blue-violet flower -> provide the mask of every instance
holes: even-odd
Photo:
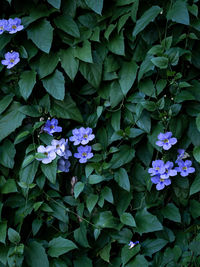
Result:
[[[58,120],[54,118],[51,120],[47,120],[46,124],[44,125],[43,130],[47,133],[52,136],[54,134],[52,133],[58,132],[62,132],[62,127],[56,125],[58,125]]]
[[[70,162],[62,157],[58,160],[58,170],[62,172],[69,172],[69,168],[71,164],[70,163]]]
[[[190,166],[192,165],[192,162],[190,160],[186,160],[185,162],[183,161],[178,161],[178,165],[180,166],[175,168],[177,172],[180,172],[180,175],[184,177],[187,176],[189,175],[187,174],[193,173],[195,172],[195,168]]]
[[[72,142],[74,142],[74,145],[78,145],[80,144],[85,145],[95,138],[95,136],[96,135],[92,134],[92,129],[88,127],[87,128],[81,127],[80,129],[76,129],[76,127],[72,132],[73,136],[72,136],[68,139]]]
[[[152,183],[156,184],[156,188],[157,190],[161,190],[166,186],[170,185],[171,184],[171,180],[169,179],[165,179],[161,178],[158,174],[157,176],[151,177],[151,179]]]
[[[51,143],[51,145],[55,147],[55,150],[53,151],[55,151],[57,155],[62,156],[65,154],[65,144],[66,142],[64,138],[63,138],[59,140],[57,140],[53,139]]]
[[[7,30],[8,22],[7,20],[3,19],[1,20],[0,21],[0,35],[5,31]]]
[[[167,132],[165,133],[160,133],[158,136],[158,141],[156,143],[158,146],[163,147],[164,150],[168,150],[172,147],[171,146],[177,143],[177,139],[175,138],[171,138],[172,136],[172,132]]]
[[[174,165],[173,162],[168,161],[164,166],[165,166],[165,172],[159,176],[161,177],[159,178],[166,179],[167,179],[171,176],[175,176],[177,175],[177,171],[174,169],[172,169]]]
[[[92,150],[91,146],[80,146],[77,148],[78,152],[79,153],[75,153],[74,156],[76,158],[78,158],[80,163],[86,163],[88,159],[89,159],[93,157],[93,153],[90,151]]]
[[[53,146],[49,146],[45,147],[42,145],[41,145],[37,148],[37,152],[40,153],[44,154],[47,157],[45,158],[40,158],[42,159],[37,158],[37,160],[42,161],[42,163],[46,164],[50,163],[56,158],[56,154],[54,150],[56,148]]]
[[[148,173],[152,174],[150,175],[152,176],[163,174],[165,173],[165,165],[163,161],[161,160],[156,160],[152,162],[152,167],[154,168],[149,168]]]
[[[20,61],[19,54],[18,52],[7,52],[5,55],[5,59],[1,61],[2,64],[7,66],[7,69],[9,69],[13,67]]]
[[[136,242],[130,241],[128,245],[129,245],[129,249],[133,248],[134,247],[138,244],[139,244],[139,241],[134,241]]]
[[[8,30],[10,34],[13,34],[17,32],[22,30],[24,27],[25,26],[21,25],[21,19],[19,18],[13,18],[15,19],[10,18],[8,21],[7,32]]]

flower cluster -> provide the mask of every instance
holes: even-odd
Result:
[[[22,30],[24,27],[25,26],[21,25],[21,19],[19,18],[15,18],[13,19],[11,18],[7,20],[5,19],[0,20],[0,36],[3,32],[7,31],[11,34],[13,34],[17,32]]]
[[[63,138],[59,140],[53,139],[50,145],[45,147],[41,144],[38,148],[36,152],[44,154],[36,159],[40,161],[45,164],[51,163],[57,156],[59,156],[58,163],[58,170],[62,172],[69,172],[70,163],[68,159],[73,155],[69,149],[68,140]],[[75,129],[72,131],[73,135],[69,139],[76,145],[80,144],[84,145],[95,138],[94,134],[92,134],[92,128],[85,128],[81,127],[80,129]],[[92,158],[93,156],[92,150],[91,146],[85,145],[87,146],[78,146],[78,153],[75,153],[73,157],[78,158],[80,163],[86,163],[88,159]],[[43,131],[52,136],[54,133],[58,133],[62,132],[62,127],[58,126],[58,120],[54,118],[52,120],[48,119],[45,124],[42,128],[42,132]]]
[[[67,172],[69,171],[70,163],[68,160],[68,159],[72,154],[70,150],[68,148],[68,140],[63,138],[59,140],[54,139],[52,140],[51,145],[45,147],[42,145],[39,146],[37,150],[38,153],[41,153],[46,157],[42,158],[38,158],[36,159],[43,162],[41,163],[47,164],[52,162],[56,157],[57,154],[60,157],[58,161],[58,168],[60,171]]]
[[[25,26],[21,25],[21,19],[19,18],[15,18],[13,19],[11,18],[7,20],[4,19],[0,20],[0,36],[4,31],[8,31],[11,34],[13,34],[17,32],[22,30],[24,27]],[[7,69],[9,69],[13,67],[20,61],[19,54],[18,52],[12,51],[10,52],[8,52],[4,55],[5,59],[1,61],[2,65],[8,66],[7,67]]]
[[[87,144],[95,138],[95,136],[96,135],[92,134],[92,129],[88,127],[88,128],[81,127],[80,129],[74,129],[72,132],[73,136],[70,137],[69,140],[74,143],[75,146],[80,144],[85,145]],[[92,158],[93,156],[92,150],[91,146],[87,146],[80,146],[77,148],[78,152],[79,153],[75,153],[73,157],[78,158],[80,163],[86,163],[88,159]]]
[[[162,160],[156,160],[152,162],[152,168],[148,168],[150,169],[148,171],[151,176],[151,179],[152,183],[156,184],[156,188],[157,190],[161,190],[166,186],[170,185],[171,181],[170,177],[173,177],[180,173],[180,175],[184,177],[191,173],[195,172],[195,168],[191,167],[192,163],[190,160],[183,161],[188,155],[185,151],[184,149],[178,149],[178,153],[177,160],[174,162],[178,164],[178,167],[172,168],[174,167],[174,163],[170,161],[167,161],[166,163]],[[172,137],[172,133],[170,132],[166,132],[168,133],[160,133],[158,136],[158,140],[156,143],[158,146],[163,147],[164,150],[168,150],[172,147],[171,146],[177,143],[177,139]]]

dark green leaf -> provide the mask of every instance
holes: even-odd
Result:
[[[133,32],[133,36],[136,37],[138,33],[142,31],[149,23],[155,20],[155,19],[161,11],[162,9],[158,6],[153,6],[145,12],[141,17],[138,21],[137,19],[136,25]]]
[[[162,230],[163,228],[162,224],[159,221],[156,216],[155,216],[150,213],[145,209],[144,209],[137,212],[135,218],[136,224],[137,226],[136,231],[141,234],[146,233]]]
[[[181,220],[181,216],[179,210],[173,203],[170,203],[166,205],[161,211],[162,215],[163,213],[164,218],[166,218],[170,220],[175,222],[179,222],[180,224]]]
[[[55,184],[56,180],[57,168],[57,161],[56,159],[54,160],[50,163],[49,164],[45,164],[41,163],[41,167],[42,171],[47,178],[51,183]]]
[[[63,100],[65,96],[65,80],[63,75],[60,71],[56,70],[53,74],[43,79],[42,80],[43,85],[48,93],[54,97],[54,98],[59,100]]]
[[[62,30],[72,36],[79,39],[80,35],[79,29],[76,23],[70,16],[62,15],[63,16],[56,17],[54,20],[54,22],[58,28]]]
[[[28,31],[27,29],[28,38],[32,40],[35,45],[40,49],[46,53],[50,53],[49,52],[51,48],[53,37],[53,28],[48,20],[40,20],[29,27]]]
[[[98,14],[102,15],[101,14],[103,6],[103,4],[104,0],[95,0],[97,1],[89,0],[85,0],[86,3],[88,7],[89,7]]]
[[[1,147],[0,145],[0,164],[1,164],[6,167],[9,168],[13,168],[14,164],[14,159],[16,152],[15,148],[13,144],[10,140],[6,139],[3,143]]]
[[[122,65],[122,67],[119,73],[119,81],[123,94],[126,95],[131,88],[136,78],[138,66],[135,62],[136,61],[132,61],[130,62],[124,62]]]
[[[27,100],[31,94],[33,89],[36,82],[36,72],[32,70],[33,71],[26,71],[22,73],[20,77],[19,84],[20,92],[24,99]]]
[[[59,256],[64,254],[72,250],[77,248],[77,246],[70,240],[60,237],[56,238],[55,238],[50,241],[49,244],[48,254],[52,257],[59,257]]]
[[[54,100],[52,106],[51,113],[50,113],[52,117],[54,117],[66,119],[71,119],[76,121],[81,122],[83,121],[82,116],[80,112],[75,103],[70,96],[71,95],[66,95],[65,99],[62,101]]]
[[[39,243],[35,241],[33,241],[26,247],[25,254],[26,259],[29,264],[29,266],[34,267],[41,266],[45,267],[49,267],[49,263],[47,255],[43,246]]]

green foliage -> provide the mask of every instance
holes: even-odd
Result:
[[[1,19],[21,17],[24,29],[14,34],[4,33],[0,35],[0,55],[2,60],[7,52],[12,50],[20,53],[20,62],[10,70],[0,64],[1,79],[0,94],[0,266],[61,267],[102,267],[106,266],[123,267],[153,266],[171,267],[200,266],[200,204],[199,200],[200,188],[199,166],[200,162],[200,85],[199,81],[200,59],[199,39],[200,35],[199,0],[168,0],[164,1],[126,0],[72,0],[68,1],[54,0],[1,0]],[[58,119],[63,132],[54,135],[57,139],[70,137],[74,128],[91,127],[95,136],[92,146],[94,156],[85,164],[79,164],[75,157],[70,158],[70,172],[66,173],[58,171],[57,164],[58,157],[47,165],[35,159],[45,157],[36,151],[39,145],[50,145],[53,137],[43,132],[43,126],[49,117]],[[185,157],[193,162],[196,172],[187,177],[177,176],[172,178],[172,184],[161,191],[157,191],[151,181],[148,170],[154,160],[162,157],[165,162],[171,159],[175,162],[178,148],[188,149]],[[155,144],[158,134],[170,130],[179,142],[166,153]],[[132,248],[128,245],[131,240],[140,242]],[[72,154],[76,153],[76,147],[72,147]]]

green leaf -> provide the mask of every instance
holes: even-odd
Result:
[[[158,6],[153,6],[145,12],[144,13],[141,17],[141,18],[136,21],[136,25],[133,32],[133,37],[136,37],[138,33],[140,33],[151,21],[152,23],[161,11],[162,9]]]
[[[81,267],[79,266],[84,267],[93,267],[92,260],[91,261],[88,257],[84,256],[79,256],[78,259],[77,259],[73,261],[74,265],[74,267]]]
[[[111,244],[109,244],[111,243],[107,244],[104,248],[100,250],[99,254],[101,258],[105,261],[109,263],[110,261],[109,262],[110,256]]]
[[[111,38],[110,39],[108,43],[108,48],[112,53],[123,56],[125,53],[125,51],[124,38],[122,30],[120,34],[116,34]]]
[[[196,123],[198,131],[200,132],[200,114],[198,114],[198,116],[196,118]]]
[[[153,254],[161,250],[168,242],[167,240],[159,238],[155,239],[149,239],[145,240],[142,244],[143,248],[143,253],[146,257],[147,256],[151,257],[152,255]]]
[[[121,114],[121,110],[119,110],[115,112],[112,114],[111,120],[111,124],[113,128],[115,131],[119,131],[120,129]]]
[[[161,211],[162,215],[163,213],[164,218],[166,218],[172,221],[181,223],[181,216],[179,210],[173,203],[170,203],[166,205]]]
[[[81,182],[77,182],[74,187],[74,197],[77,198],[83,190],[85,185],[83,185],[85,184]]]
[[[57,27],[58,28],[62,30],[68,34],[76,38],[79,38],[80,36],[79,28],[78,27],[76,23],[72,18],[72,17],[64,15],[60,16],[59,16],[54,19],[54,22]]]
[[[15,139],[14,143],[15,145],[25,140],[27,136],[28,137],[31,133],[28,131],[24,131],[20,133],[19,133]]]
[[[134,158],[135,154],[135,150],[128,146],[128,145],[124,145],[120,147],[120,151],[114,154],[110,162],[111,163],[111,167],[112,169],[116,169],[124,165],[129,162]]]
[[[129,191],[130,191],[130,183],[128,175],[125,169],[124,168],[120,168],[117,172],[116,171],[114,177],[116,182],[117,182],[119,186],[123,188],[124,190]]]
[[[190,199],[190,204],[189,206],[190,212],[193,218],[195,219],[199,217],[200,215],[200,205],[199,201],[197,201],[193,199],[191,201]]]
[[[0,141],[2,140],[6,137],[11,133],[16,130],[20,125],[21,127],[22,122],[26,116],[23,114],[17,109],[12,109],[14,110],[10,110],[7,114],[0,118],[0,130],[1,128],[0,135]]]
[[[20,77],[19,84],[20,92],[24,99],[27,100],[31,94],[33,89],[36,82],[36,72],[32,70],[33,71],[26,71],[22,73]]]
[[[91,213],[95,206],[97,202],[99,197],[98,196],[98,195],[93,194],[89,194],[89,196],[87,196],[86,202],[86,206],[89,212]]]
[[[44,174],[51,183],[55,184],[56,180],[57,168],[57,161],[56,159],[54,160],[50,163],[49,164],[45,164],[41,163],[41,169]]]
[[[143,255],[137,255],[133,260],[126,265],[126,267],[139,267],[137,266],[147,267],[149,266],[149,262],[147,261]]]
[[[26,167],[21,170],[20,175],[20,182],[23,182],[29,185],[32,184],[37,171],[39,165],[39,161],[35,160],[30,164],[26,166]]]
[[[101,15],[102,10],[103,8],[103,4],[104,0],[94,0],[96,1],[90,0],[85,0],[85,2],[89,8],[90,8],[95,12],[100,15]]]
[[[80,62],[80,71],[83,76],[93,87],[98,88],[100,84],[102,75],[102,64],[97,63],[91,64],[86,63],[84,62]]]
[[[61,0],[47,0],[49,4],[50,4],[54,7],[58,9],[59,9],[61,4]]]
[[[93,60],[91,50],[91,43],[88,41],[84,41],[84,42],[82,46],[83,47],[76,47],[76,49],[75,56],[82,61],[89,63],[93,63]]]
[[[1,194],[6,194],[18,192],[16,184],[14,179],[8,179],[6,182],[0,189]]]
[[[162,225],[157,218],[157,217],[148,212],[146,209],[144,209],[137,212],[135,218],[136,224],[137,226],[136,231],[140,234],[152,232],[158,231],[163,229],[163,227]]]
[[[87,228],[83,223],[82,225],[81,223],[80,228],[76,229],[74,232],[74,237],[76,242],[80,245],[86,248],[89,247],[90,247],[87,239]]]
[[[71,119],[79,122],[83,122],[82,116],[79,110],[76,105],[76,104],[72,99],[70,95],[66,95],[65,99],[62,101],[54,100],[52,104],[52,107],[50,113],[52,117],[54,117],[66,119]]]
[[[59,61],[59,58],[57,53],[53,53],[49,54],[42,54],[42,56],[40,56],[39,60],[34,63],[36,64],[32,67],[38,72],[39,75],[40,80],[41,79],[47,76],[52,73],[55,69]]]
[[[127,212],[123,213],[120,217],[120,221],[124,224],[129,226],[136,227],[136,225],[135,221],[133,217],[130,213],[125,213]]]
[[[123,265],[123,266],[132,258],[140,251],[140,245],[138,245],[130,249],[128,245],[126,245],[122,248],[121,253],[121,257]]]
[[[27,29],[28,38],[32,40],[33,42],[38,48],[48,54],[51,48],[53,37],[53,28],[50,23],[50,22],[45,19],[35,22],[35,23]]]
[[[14,145],[10,140],[6,139],[0,147],[0,165],[1,163],[4,167],[11,168],[11,170],[14,166],[14,159],[16,152]]]
[[[31,154],[27,156],[26,156],[23,161],[22,164],[22,168],[24,168],[28,165],[34,160],[35,160],[35,155]]]
[[[133,85],[134,82],[136,78],[138,67],[138,65],[134,62],[136,61],[132,61],[130,62],[124,62],[122,65],[122,67],[119,73],[119,81],[123,94],[126,95]]]
[[[0,242],[5,244],[6,237],[7,233],[7,222],[5,221],[1,222],[0,223]]]
[[[38,266],[49,267],[49,263],[47,255],[43,246],[39,243],[35,241],[33,241],[26,247],[25,252],[26,261],[27,261],[30,267],[34,267]]]
[[[50,241],[49,244],[48,254],[52,257],[59,257],[59,256],[64,254],[72,250],[77,248],[77,247],[71,240],[65,239],[61,237],[57,237],[59,238],[55,238]]]
[[[43,85],[47,92],[51,95],[56,99],[59,100],[63,100],[65,96],[65,80],[63,75],[60,71],[56,70],[53,74],[43,79],[42,80]]]
[[[62,67],[65,71],[71,80],[73,81],[78,71],[79,65],[79,60],[75,58],[75,53],[74,51],[75,49],[71,47],[70,48],[63,50],[65,49],[61,50],[60,49],[61,65]]]
[[[169,10],[167,14],[167,17],[168,19],[173,21],[179,23],[186,25],[189,25],[190,23],[189,15],[187,7],[187,2],[183,0],[178,0],[176,1],[175,1]]]
[[[15,244],[20,242],[20,238],[21,240],[19,233],[13,229],[11,228],[9,228],[8,231],[8,238],[10,242]]]
[[[194,180],[190,188],[190,196],[200,191],[200,175],[197,175]]]
[[[91,184],[95,184],[99,183],[104,180],[105,180],[105,177],[100,175],[92,174],[94,175],[90,175],[88,178],[88,183]]]
[[[196,146],[198,147],[194,147],[193,151],[193,155],[196,161],[200,163],[200,146]]]
[[[119,222],[116,218],[115,219],[112,215],[111,211],[106,211],[102,212],[99,212],[95,218],[94,217],[94,222],[97,227],[106,228],[111,228],[118,229],[120,226]]]
[[[151,59],[151,60],[153,64],[161,69],[166,69],[168,66],[168,58],[164,57],[155,57]]]
[[[9,94],[5,96],[0,100],[0,114],[7,108],[12,101],[13,99],[13,94]]]

